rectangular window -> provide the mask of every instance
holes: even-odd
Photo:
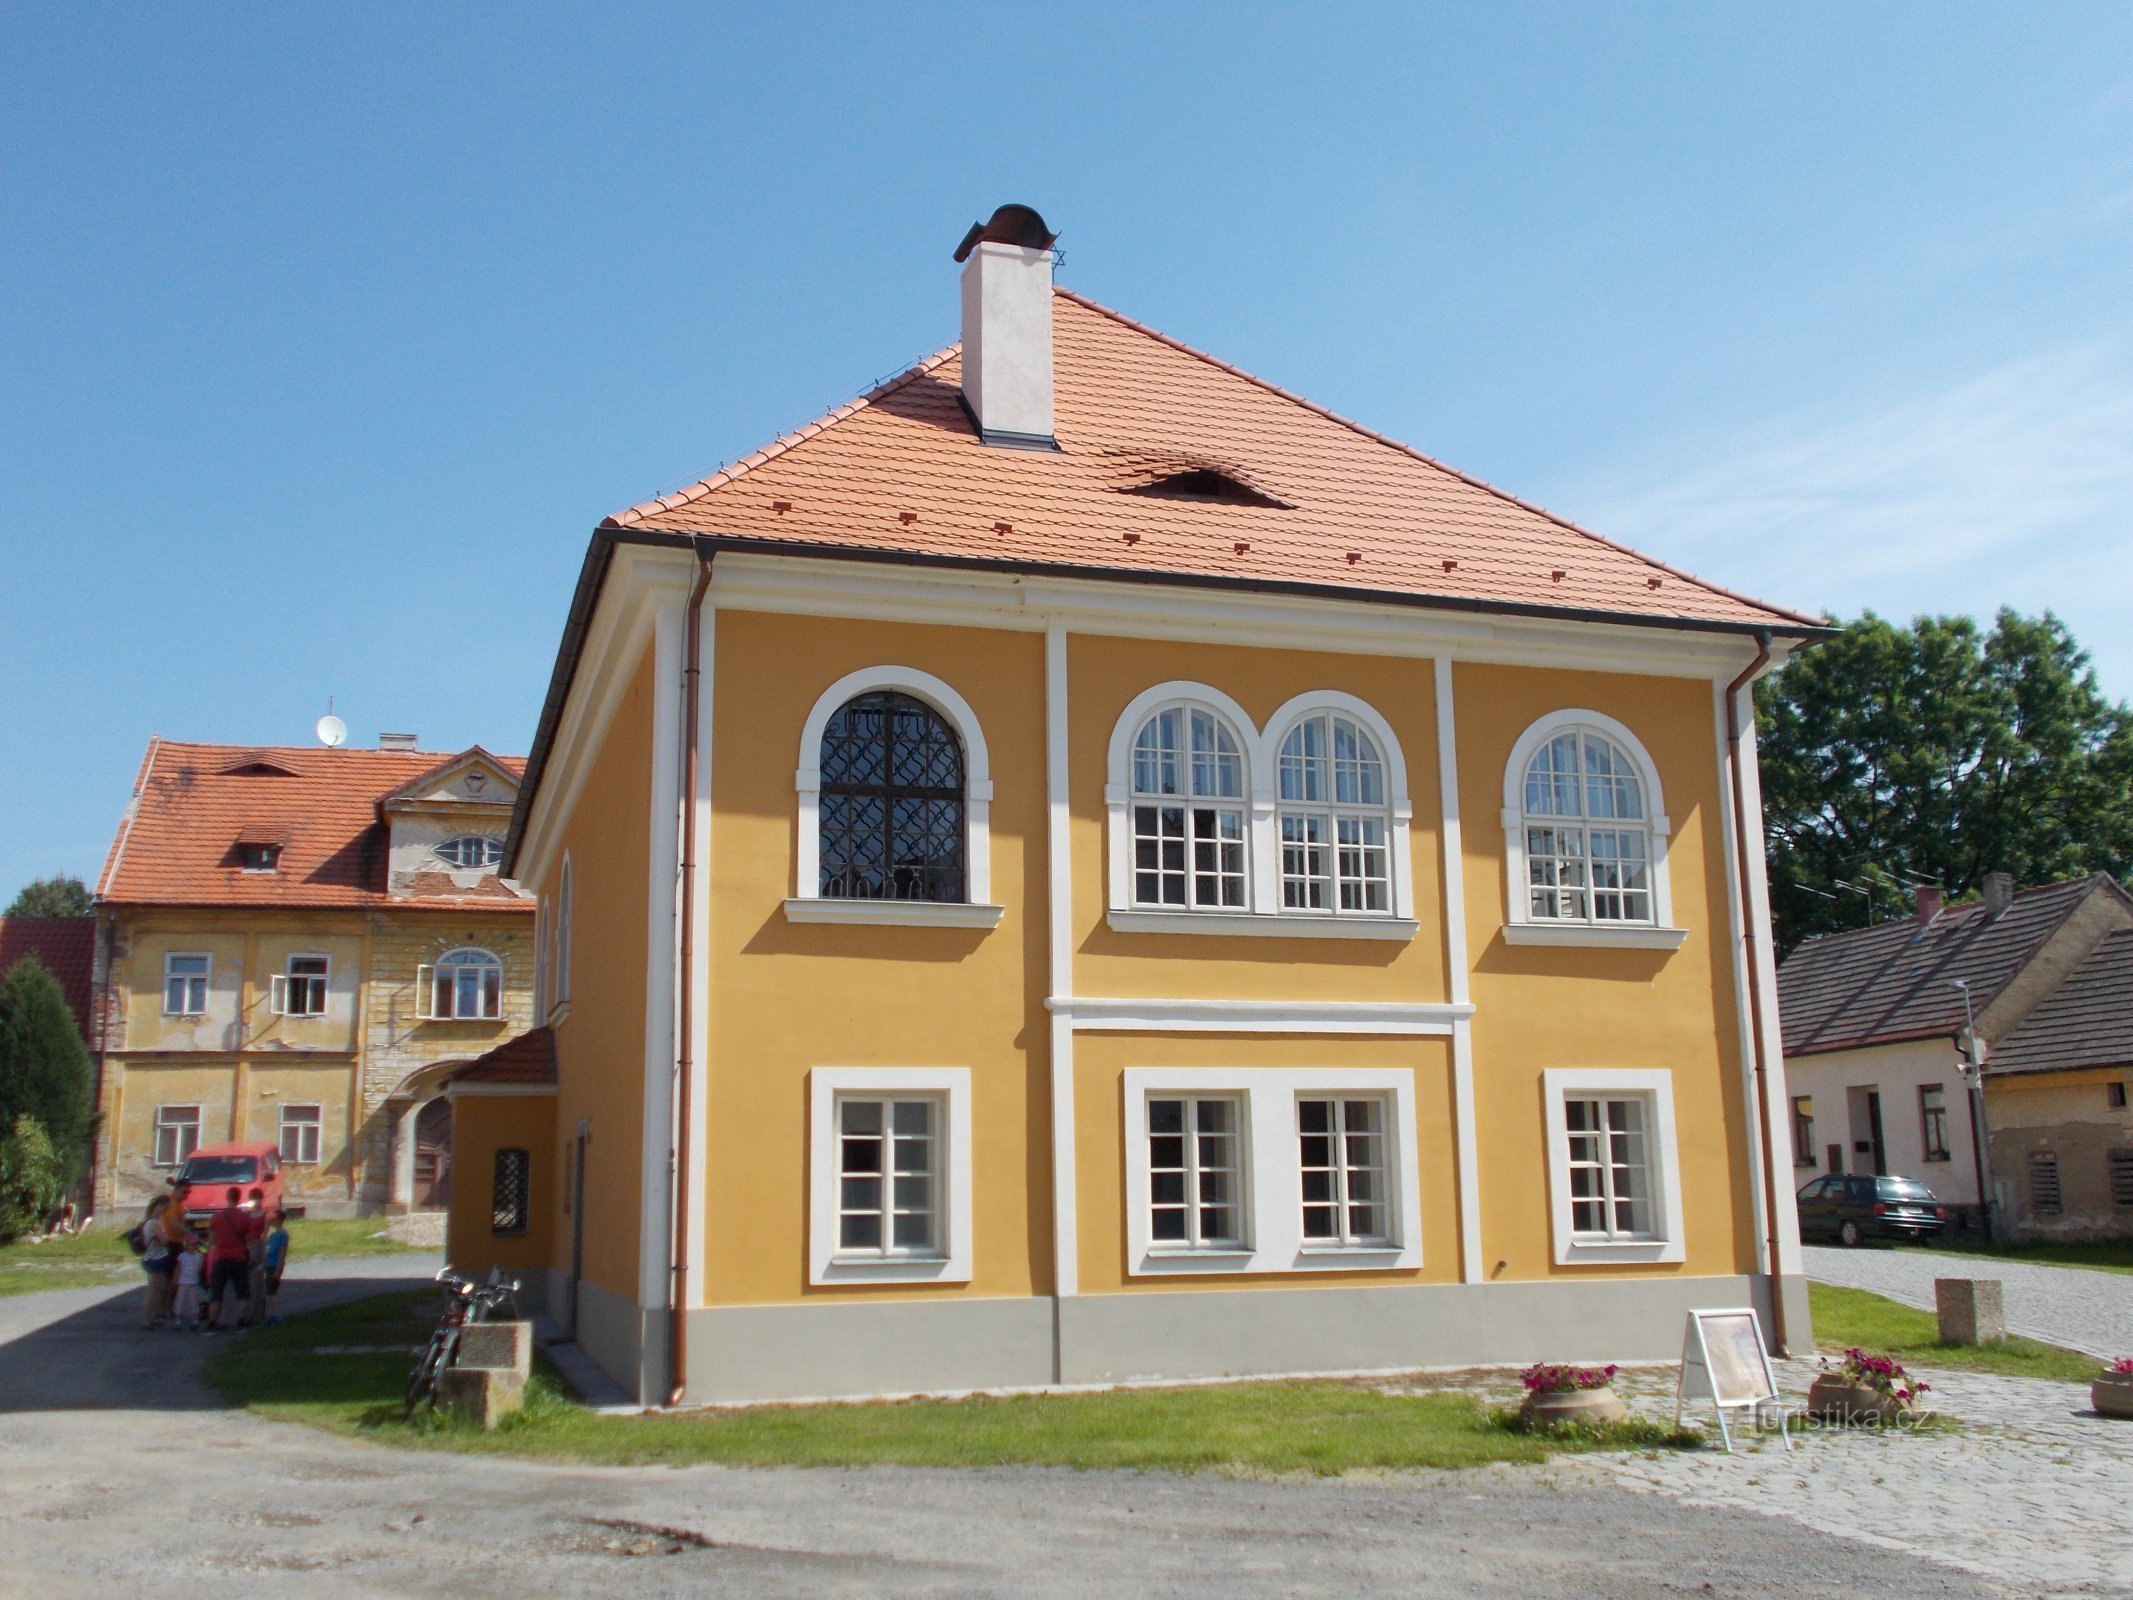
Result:
[[[1233,1096],[1154,1096],[1147,1103],[1148,1170],[1150,1190],[1150,1239],[1155,1247],[1177,1249],[1237,1249],[1243,1244],[1241,1101]]]
[[[2128,1105],[2128,1085],[2123,1082],[2114,1082],[2107,1085],[2107,1105],[2110,1110],[2125,1110]]]
[[[1795,1165],[1813,1167],[1816,1161],[1814,1142],[1813,1104],[1811,1096],[1797,1096],[1792,1101],[1792,1124]]]
[[[2122,1208],[2133,1208],[2133,1149],[2115,1149],[2108,1152],[2108,1184],[2113,1205]]]
[[[274,1014],[292,1017],[318,1017],[326,1014],[330,960],[324,955],[290,955],[283,974],[274,975],[270,987],[270,1009]]]
[[[1306,1246],[1386,1246],[1390,1240],[1386,1143],[1386,1104],[1379,1098],[1300,1098],[1297,1109],[1302,1200],[1303,1235]]]
[[[492,1233],[498,1235],[519,1235],[527,1232],[530,1214],[530,1187],[531,1165],[530,1151],[520,1148],[502,1148],[495,1152],[492,1186]]]
[[[191,1156],[200,1143],[201,1107],[197,1104],[167,1104],[158,1106],[156,1111],[154,1164],[160,1167],[177,1167]]]
[[[1950,1157],[1947,1135],[1947,1118],[1944,1085],[1920,1085],[1919,1098],[1922,1127],[1924,1159],[1929,1162],[1948,1161]]]
[[[211,956],[195,953],[165,955],[163,1014],[170,1016],[199,1016],[206,1012],[211,965]]]
[[[838,1152],[837,1247],[840,1257],[933,1257],[940,1253],[939,1198],[939,1101],[933,1097],[897,1098],[842,1096],[837,1099]]]
[[[2056,1214],[2062,1212],[2062,1192],[2059,1168],[2056,1154],[2051,1152],[2035,1152],[2030,1155],[2028,1172],[2031,1207],[2037,1214]]]
[[[317,1164],[321,1158],[322,1106],[315,1104],[285,1104],[279,1110],[279,1149],[281,1161],[290,1164]]]
[[[1644,1240],[1653,1237],[1652,1189],[1648,1145],[1646,1101],[1636,1097],[1570,1098],[1563,1104],[1568,1142],[1568,1170],[1573,1232],[1581,1240]]]

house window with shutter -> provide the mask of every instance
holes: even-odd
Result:
[[[2061,1180],[2057,1155],[2052,1152],[2033,1152],[2029,1159],[2029,1191],[2032,1210],[2041,1215],[2059,1214],[2063,1209]]]

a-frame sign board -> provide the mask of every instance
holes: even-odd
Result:
[[[1758,1319],[1753,1309],[1688,1311],[1677,1394],[1675,1425],[1680,1428],[1685,1401],[1707,1397],[1714,1403],[1724,1448],[1732,1450],[1728,1411],[1746,1411],[1751,1418],[1766,1404],[1777,1407],[1782,1445],[1789,1452],[1791,1445],[1778,1388]]]

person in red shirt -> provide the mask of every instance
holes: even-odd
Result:
[[[234,1186],[227,1190],[226,1204],[211,1215],[209,1222],[207,1333],[220,1331],[226,1287],[237,1298],[236,1325],[241,1326],[249,1309],[250,1287],[249,1247],[254,1218],[241,1204],[241,1191]]]

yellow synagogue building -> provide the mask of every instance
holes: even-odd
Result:
[[[1052,236],[1027,208],[1004,207],[961,245],[961,341],[807,427],[684,490],[612,516],[592,535],[501,866],[537,902],[538,1024],[454,1075],[453,1264],[519,1270],[598,1363],[646,1401],[717,1402],[1678,1355],[1685,1309],[1754,1305],[1776,1346],[1809,1347],[1808,1313],[1781,1131],[1784,1107],[1750,696],[1753,680],[1826,631],[1818,619],[1730,593],[1583,530],[1053,284]]]

